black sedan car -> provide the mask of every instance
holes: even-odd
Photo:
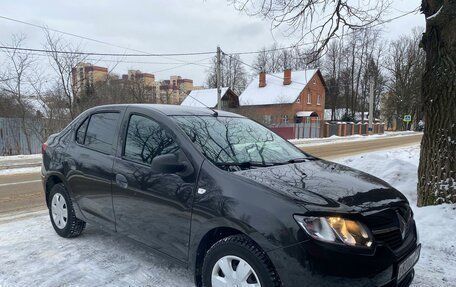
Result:
[[[142,104],[101,106],[85,111],[58,134],[52,135],[43,146],[42,178],[51,221],[56,232],[63,237],[74,237],[80,235],[87,222],[131,239],[193,270],[196,286],[244,286],[348,286],[352,287],[393,286],[409,286],[414,276],[413,267],[418,260],[420,251],[413,214],[407,200],[402,194],[380,179],[359,171],[306,154],[265,127],[237,114],[201,108]]]

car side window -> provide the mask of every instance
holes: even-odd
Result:
[[[179,150],[179,147],[173,139],[158,123],[153,120],[143,116],[136,115],[132,115],[129,121],[125,143],[125,147],[123,157],[129,160],[150,165],[154,157],[165,154],[174,153],[176,154]]]
[[[78,128],[76,132],[76,139],[75,137],[76,142],[80,144],[84,144],[84,140],[88,123],[88,118],[86,118],[83,122]]]
[[[88,124],[87,131],[85,136],[84,145],[91,148],[104,153],[110,154],[112,151],[112,147],[114,140],[117,122],[119,118],[120,114],[111,112],[104,112],[102,113],[98,113],[91,116]]]

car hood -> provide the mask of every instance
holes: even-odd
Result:
[[[338,164],[322,160],[310,160],[305,162],[253,169],[233,172],[238,175],[253,180],[278,193],[289,198],[310,211],[320,211],[355,212],[378,209],[382,209],[386,207],[407,203],[407,199],[402,194],[385,182],[369,174]]]

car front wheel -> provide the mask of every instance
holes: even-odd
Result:
[[[79,236],[82,232],[85,227],[86,223],[76,217],[71,200],[66,189],[63,184],[57,184],[52,187],[50,192],[49,201],[49,213],[50,217],[53,227],[57,234],[63,237],[68,238]]]
[[[203,287],[210,287],[232,286],[236,287],[272,287],[281,286],[278,276],[267,255],[252,241],[247,236],[241,235],[233,235],[216,242],[208,251],[204,260],[203,267]]]

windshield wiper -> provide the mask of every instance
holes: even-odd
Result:
[[[266,167],[276,165],[272,163],[267,163],[252,161],[246,161],[244,162],[229,162],[225,163],[221,162],[215,162],[215,165],[220,166],[237,166],[241,168],[260,167]]]
[[[294,159],[291,159],[286,162],[288,163],[298,163],[305,162],[311,159],[312,158],[298,158]]]
[[[306,162],[314,159],[310,157],[305,157],[307,158],[298,158],[292,159],[282,162],[275,162],[271,164],[274,165],[284,165],[294,163],[299,163]]]

